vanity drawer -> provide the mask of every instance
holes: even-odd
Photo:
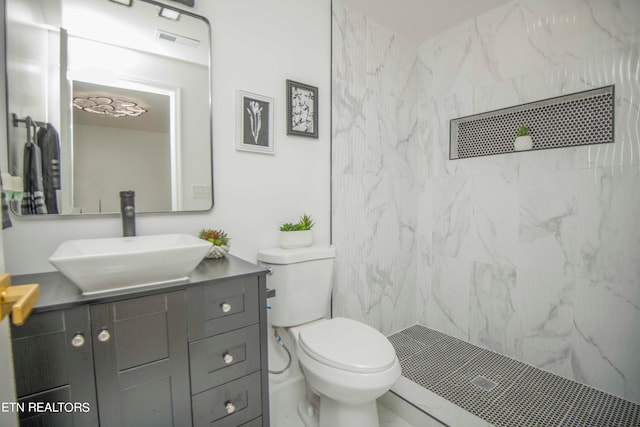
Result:
[[[259,319],[258,304],[258,276],[235,279],[194,287],[188,289],[189,320],[189,342],[226,332],[256,323]]]
[[[261,416],[261,375],[259,371],[249,375],[198,394],[192,397],[193,417],[194,427],[236,427]]]
[[[191,385],[192,393],[195,394],[259,370],[260,366],[260,347],[259,324],[251,326],[194,342],[189,344],[191,375]]]

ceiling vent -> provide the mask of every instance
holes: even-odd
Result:
[[[175,34],[162,30],[157,29],[156,34],[156,38],[170,42],[190,47],[194,48],[198,46],[200,42],[199,40],[190,38],[183,36]]]

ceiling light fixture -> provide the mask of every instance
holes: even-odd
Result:
[[[73,97],[73,105],[74,107],[87,112],[115,117],[137,117],[148,111],[141,107],[135,102],[116,99],[104,96],[91,96],[85,97],[83,96]]]
[[[168,32],[167,31],[158,29],[156,32],[156,38],[170,42],[194,48],[197,48],[200,42],[199,40],[179,35]]]
[[[180,18],[181,14],[177,10],[171,9],[164,7],[159,7],[158,17],[159,16],[176,21]]]

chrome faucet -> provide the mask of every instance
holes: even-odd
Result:
[[[136,235],[135,224],[135,192],[131,190],[126,191],[120,191],[121,211],[123,231],[123,237],[134,236]]]

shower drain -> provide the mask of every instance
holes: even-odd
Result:
[[[494,382],[489,379],[482,376],[478,376],[471,380],[471,383],[482,389],[486,391],[490,391],[494,389],[498,384]]]

